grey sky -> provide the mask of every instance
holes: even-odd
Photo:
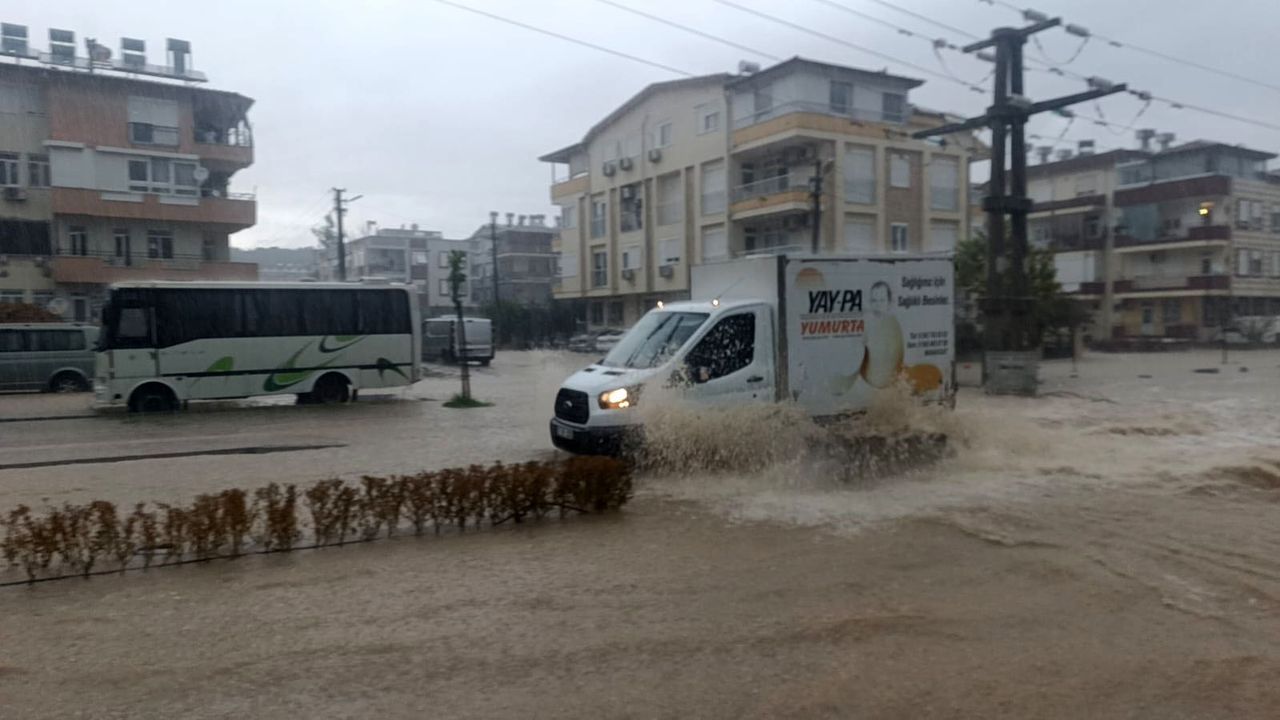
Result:
[[[327,211],[334,184],[365,197],[351,206],[351,226],[373,219],[388,227],[413,222],[455,237],[469,234],[493,210],[552,214],[548,199],[549,168],[535,157],[580,139],[589,126],[647,83],[676,77],[669,73],[504,24],[428,0],[371,0],[361,3],[227,0],[214,4],[69,0],[9,0],[0,19],[30,25],[35,46],[45,47],[48,27],[68,28],[117,49],[120,35],[145,38],[152,56],[161,54],[165,36],[192,40],[195,66],[210,75],[210,86],[252,96],[257,163],[237,176],[234,190],[258,190],[259,225],[232,237],[236,246],[312,244],[309,229]],[[1238,0],[1212,7],[1183,0],[1046,0],[1030,6],[1112,37],[1277,84],[1270,59],[1280,10],[1273,0]],[[467,5],[698,73],[733,70],[740,59],[767,61],[590,0],[459,0]],[[791,55],[896,72],[928,81],[912,95],[919,105],[965,114],[979,113],[990,99],[949,82],[759,19],[709,0],[624,0],[632,6],[782,57]],[[1087,76],[1096,74],[1158,95],[1280,124],[1280,92],[1242,83],[1094,41],[1066,68]],[[941,72],[943,68],[927,44],[811,0],[734,0],[745,5]],[[1180,140],[1202,137],[1280,151],[1280,132],[1153,103],[1137,124],[1177,133]],[[1014,11],[977,0],[891,0],[896,4],[979,35],[998,25],[1020,24]],[[867,0],[837,1],[931,37],[963,39]],[[1135,145],[1131,135],[1077,118],[1065,137],[1096,139],[1100,149]],[[1081,82],[1036,71],[1026,78],[1030,95],[1041,99],[1083,89]],[[1129,95],[1100,101],[1105,118],[1127,126],[1143,104]],[[989,64],[946,52],[948,70],[973,83],[985,77]],[[1049,57],[1062,61],[1072,55],[1080,41],[1057,30],[1041,34]],[[1067,121],[1044,116],[1033,123],[1032,132],[1057,138]],[[1077,109],[1095,115],[1091,104]]]

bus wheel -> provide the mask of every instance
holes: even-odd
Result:
[[[49,388],[51,392],[60,393],[82,392],[89,389],[88,384],[81,376],[73,372],[62,372],[57,375],[51,380]]]
[[[323,404],[347,403],[350,398],[350,390],[348,382],[343,376],[331,373],[318,379],[311,393],[314,401]]]
[[[150,385],[136,390],[131,397],[129,403],[130,412],[150,413],[173,412],[177,406],[176,399],[171,390],[164,386]]]

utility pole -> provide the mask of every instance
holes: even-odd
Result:
[[[823,163],[821,159],[816,159],[814,167],[814,173],[810,180],[810,185],[812,240],[812,254],[819,254],[820,248],[821,202],[823,187]]]
[[[1061,24],[1061,18],[1051,18],[1023,28],[997,27],[989,38],[962,48],[967,54],[994,47],[995,61],[993,103],[984,114],[967,120],[912,134],[916,139],[986,128],[992,131],[991,169],[988,194],[982,200],[987,216],[987,296],[980,301],[984,316],[986,352],[1029,352],[1039,348],[1038,330],[1035,326],[1025,264],[1028,252],[1027,218],[1033,203],[1027,196],[1025,125],[1030,116],[1043,112],[1060,110],[1066,106],[1125,91],[1128,86],[1090,77],[1091,90],[1046,101],[1033,102],[1024,95],[1023,47],[1029,36]],[[1010,363],[1009,369],[1027,372],[1017,384],[1020,392],[1034,392],[1034,360],[1024,360],[1032,366]],[[991,378],[993,370],[1006,370],[1002,361],[984,363],[984,377]],[[1010,236],[1006,245],[1006,215],[1009,219]],[[1012,165],[1006,173],[1006,160]]]
[[[336,225],[336,230],[338,269],[338,277],[339,281],[347,280],[346,273],[345,243],[343,218],[346,211],[345,205],[360,199],[362,194],[345,199],[341,196],[346,190],[342,188],[333,188]]]

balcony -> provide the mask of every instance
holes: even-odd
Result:
[[[828,103],[798,100],[773,105],[766,110],[757,112],[735,119],[733,125],[735,131],[790,114],[797,113],[819,114],[843,120],[903,125],[906,119],[905,112],[889,113],[878,110],[871,110],[846,106],[834,106]]]
[[[234,133],[226,133],[222,134],[207,132],[203,134],[196,132],[194,150],[206,163],[215,166],[220,163],[235,169],[247,167],[254,162],[254,150],[251,139],[246,135],[238,135]]]
[[[854,108],[835,108],[825,103],[795,101],[774,105],[771,109],[736,119],[732,135],[731,149],[735,151],[747,146],[766,144],[775,136],[785,139],[800,136],[822,138],[828,133],[853,134],[869,137],[884,138],[885,125],[901,126],[905,121],[905,114],[891,114]]]
[[[146,193],[116,192],[71,188],[54,188],[52,194],[52,209],[55,214],[77,215],[131,219],[215,224],[227,226],[229,232],[250,227],[256,223],[256,202],[252,194],[229,193],[224,197],[194,197]]]
[[[551,198],[553,202],[559,198],[574,196],[587,192],[590,188],[590,176],[584,173],[575,177],[555,182],[551,185]]]
[[[158,280],[181,281],[258,281],[258,265],[254,263],[206,261],[200,256],[178,256],[166,258],[133,257],[129,259],[101,254],[84,255],[56,255],[51,260],[53,280],[58,283],[68,283],[102,285],[127,281],[149,281]]]
[[[1162,246],[1176,246],[1191,247],[1229,241],[1233,235],[1229,225],[1202,225],[1186,228],[1185,233],[1160,233],[1153,237],[1137,237],[1121,233],[1116,236],[1115,245],[1117,251],[1137,251],[1158,249]]]
[[[1230,286],[1230,278],[1225,275],[1195,275],[1191,276],[1149,276],[1118,280],[1112,284],[1115,294],[1127,294],[1149,292],[1161,292],[1178,291],[1193,292],[1226,291]]]
[[[736,186],[733,188],[732,199],[734,203],[755,198],[761,198],[778,193],[784,192],[792,188],[789,175],[783,175]],[[793,189],[807,190],[805,187]]]

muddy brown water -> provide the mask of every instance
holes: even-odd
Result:
[[[1048,397],[1033,401],[965,395],[955,414],[913,416],[912,424],[948,431],[955,455],[931,466],[855,484],[832,482],[821,464],[778,452],[795,430],[738,416],[701,440],[720,434],[740,453],[765,446],[768,466],[731,472],[692,468],[642,477],[637,501],[616,515],[160,570],[0,591],[0,718],[423,717],[929,717],[1272,718],[1280,700],[1280,353],[1241,353],[1249,373],[1195,374],[1217,356],[1098,356],[1081,365],[1076,379],[1064,363],[1046,368]],[[414,399],[341,408],[230,408],[165,423],[71,420],[79,438],[46,422],[39,431],[15,422],[0,435],[0,453],[36,457],[77,456],[126,439],[132,446],[179,448],[255,436],[258,443],[342,440],[348,448],[257,456],[227,456],[0,471],[0,501],[173,496],[280,476],[296,480],[545,454],[545,410],[560,374],[576,360],[531,353],[510,357],[476,385],[502,399],[498,408],[457,413]],[[406,398],[445,397],[452,379],[438,377],[409,392]],[[743,432],[769,433],[770,443],[742,443]]]

